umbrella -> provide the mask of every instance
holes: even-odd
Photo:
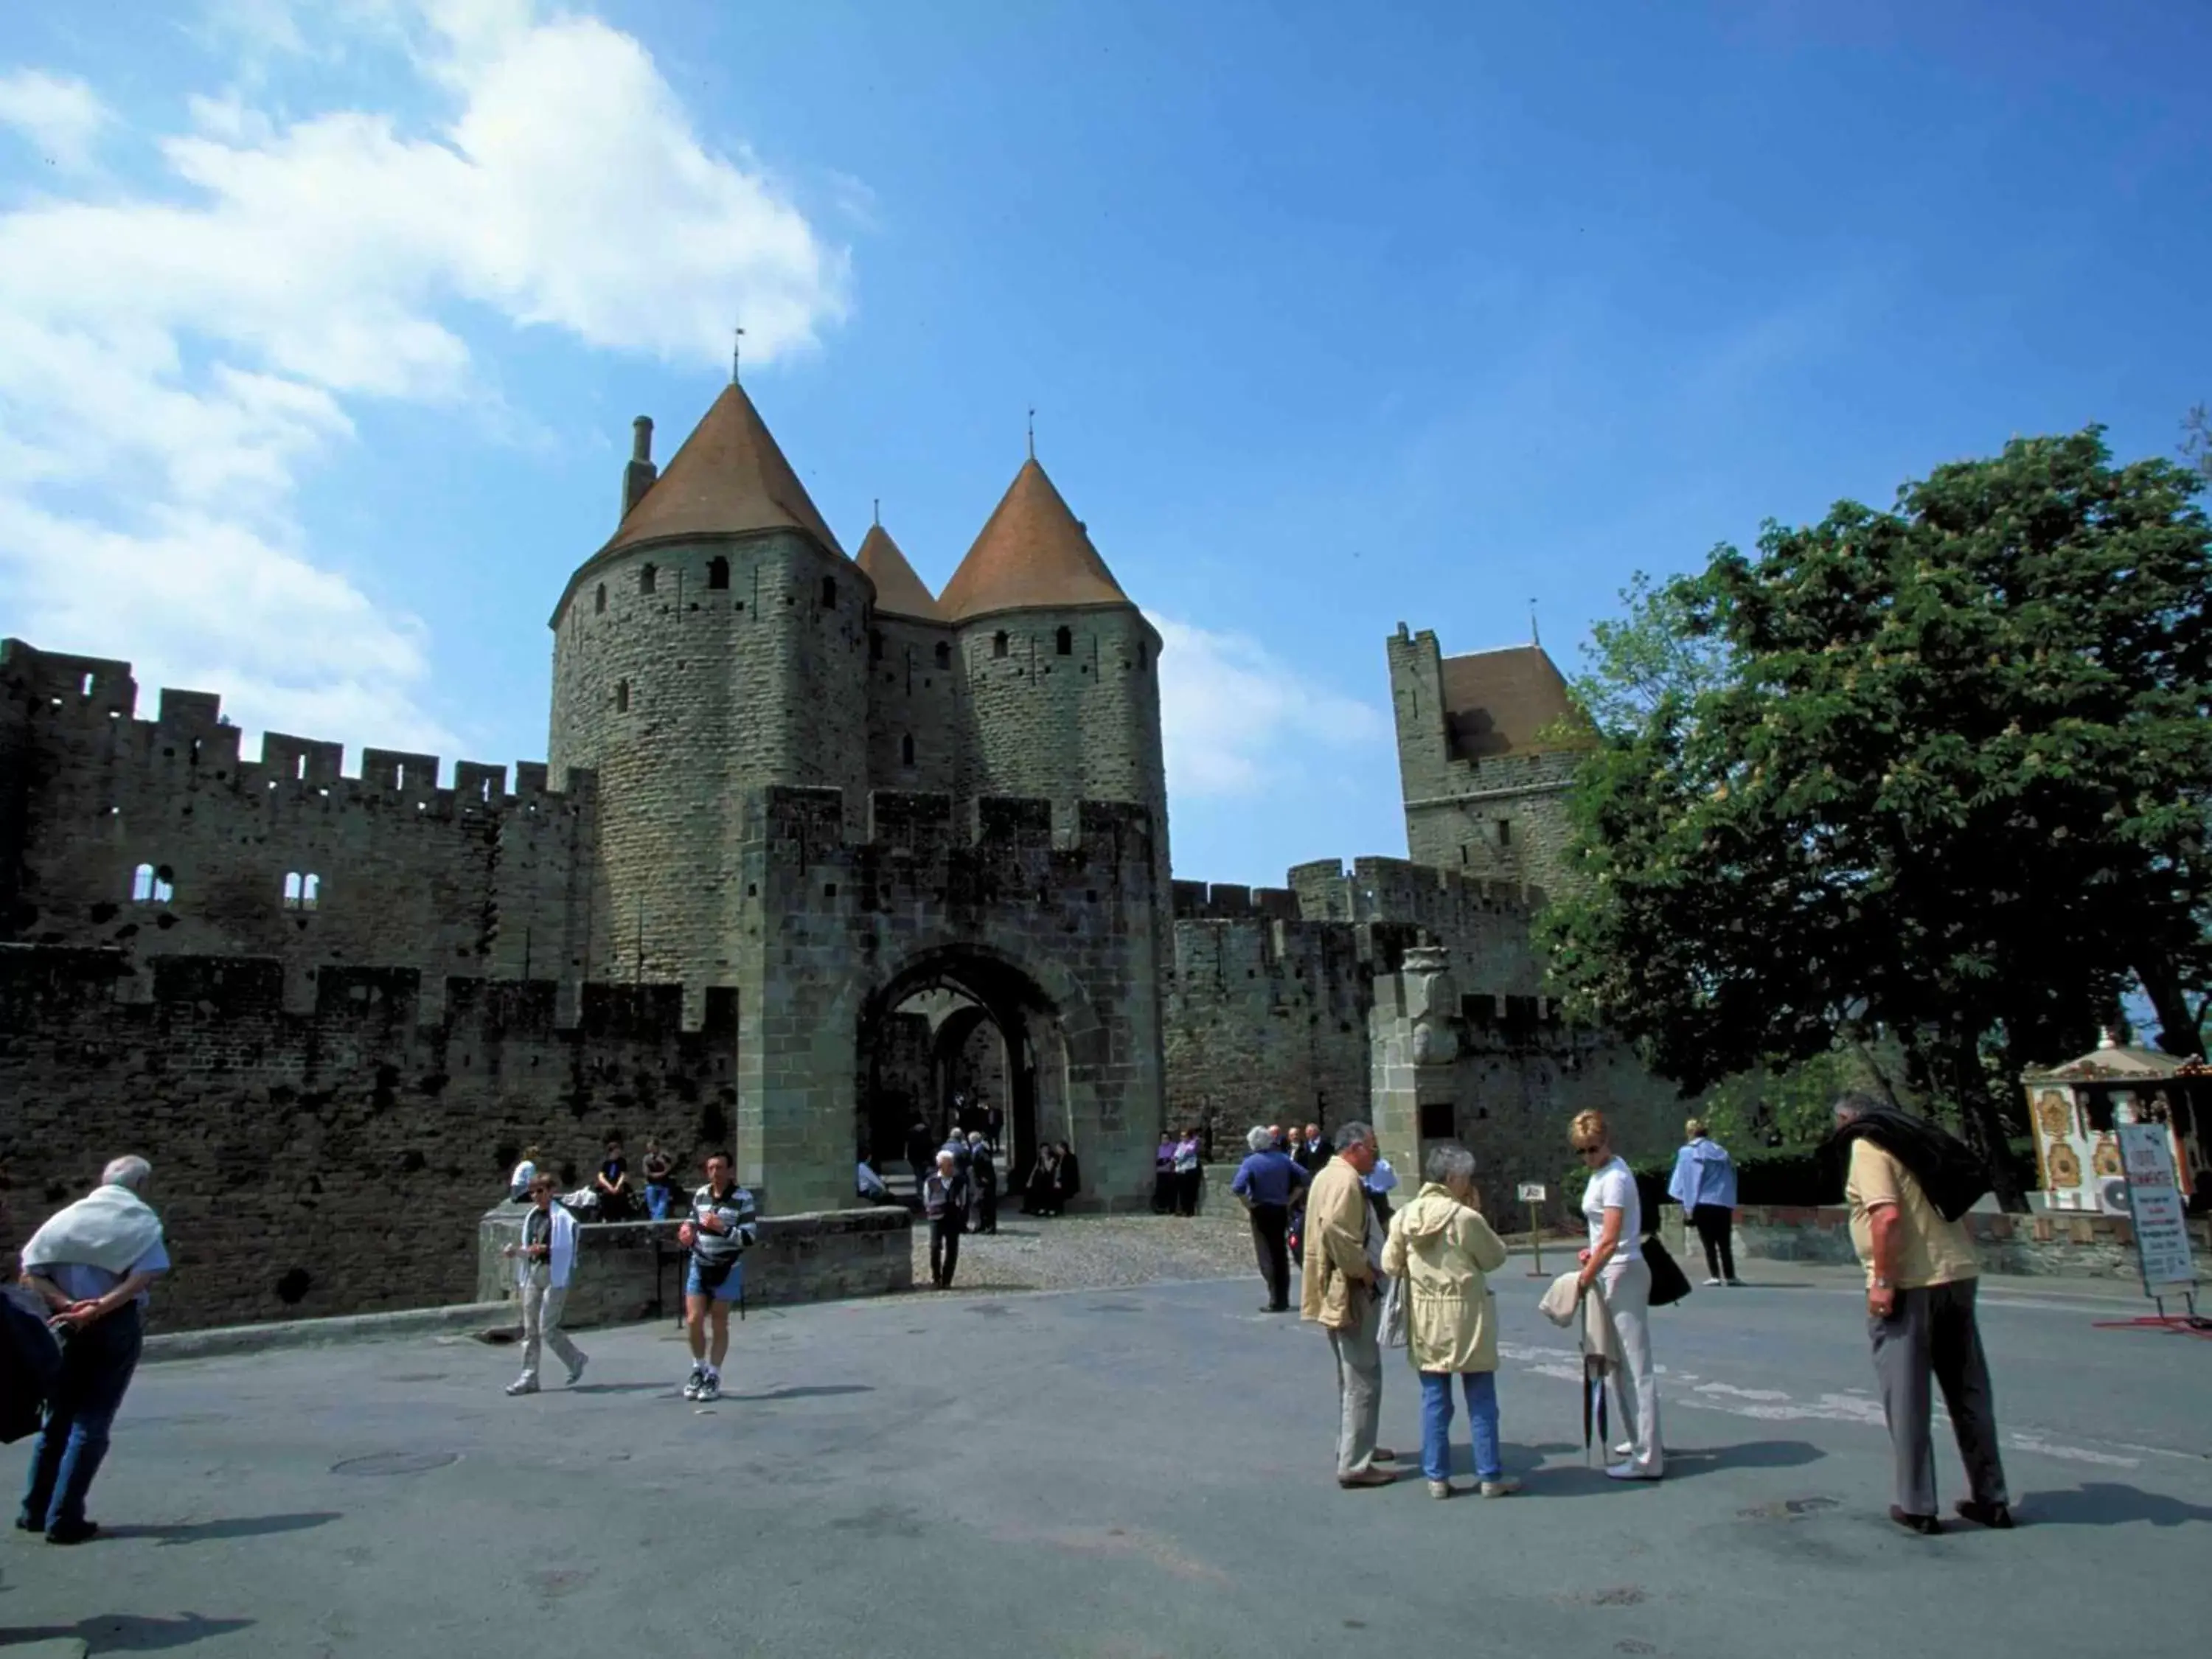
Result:
[[[1587,1465],[1593,1441],[1593,1424],[1595,1431],[1595,1443],[1601,1448],[1609,1447],[1606,1391],[1606,1362],[1601,1356],[1585,1356],[1585,1374],[1583,1405],[1584,1443]]]

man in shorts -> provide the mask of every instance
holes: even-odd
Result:
[[[685,1282],[686,1332],[694,1364],[682,1394],[687,1400],[710,1401],[719,1398],[721,1365],[727,1355],[730,1307],[742,1294],[741,1255],[756,1241],[757,1216],[751,1194],[735,1182],[731,1158],[719,1151],[706,1159],[707,1181],[692,1196],[690,1219],[679,1227],[678,1243],[690,1253]]]

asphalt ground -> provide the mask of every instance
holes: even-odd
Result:
[[[508,1400],[514,1353],[453,1335],[146,1366],[136,1379],[91,1506],[109,1535],[70,1549],[9,1530],[0,1543],[0,1645],[82,1637],[94,1653],[187,1650],[198,1656],[688,1655],[1137,1656],[1418,1654],[1639,1655],[2202,1654],[2212,1617],[2212,1340],[2095,1327],[2138,1311],[2119,1286],[1987,1285],[1982,1310],[2020,1528],[1912,1538],[1887,1521],[1889,1462],[1857,1296],[1844,1273],[1747,1263],[1752,1288],[1706,1291],[1654,1316],[1670,1477],[1658,1486],[1617,1486],[1586,1465],[1571,1345],[1537,1315],[1523,1259],[1500,1273],[1506,1461],[1528,1490],[1506,1501],[1431,1500],[1415,1467],[1393,1488],[1344,1492],[1332,1480],[1335,1396],[1328,1345],[1315,1329],[1260,1312],[1257,1279],[1024,1295],[933,1295],[757,1312],[738,1329],[721,1401],[695,1407],[677,1395],[687,1362],[679,1337],[660,1326],[583,1334],[592,1362],[580,1387]],[[1410,1459],[1418,1449],[1418,1388],[1395,1354],[1385,1374],[1384,1437]],[[1945,1505],[1961,1488],[1947,1437],[1938,1461]],[[27,1442],[0,1451],[0,1478],[21,1482]],[[1464,1419],[1454,1437],[1460,1477],[1469,1474]]]

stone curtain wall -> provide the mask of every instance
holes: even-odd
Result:
[[[559,1019],[554,983],[450,980],[431,1018],[416,969],[325,969],[309,1012],[283,1007],[282,964],[266,958],[164,956],[149,964],[150,1000],[129,1001],[130,964],[115,951],[0,945],[0,1149],[9,1249],[20,1245],[50,1211],[88,1190],[106,1159],[128,1150],[148,1156],[177,1270],[156,1297],[159,1320],[173,1328],[416,1307],[468,1300],[475,1288],[477,1218],[501,1193],[520,1147],[536,1143],[569,1188],[588,1182],[610,1130],[623,1134],[635,1170],[647,1134],[657,1134],[690,1182],[707,1150],[727,1143],[735,1115],[736,1006],[731,991],[709,996],[703,1030],[680,1030],[678,987],[584,985],[575,1024]]]
[[[137,690],[127,663],[45,653],[11,640],[0,646],[0,738],[15,750],[0,786],[0,885],[12,893],[0,939],[76,947],[116,946],[143,963],[169,954],[241,953],[282,963],[285,1003],[297,1012],[314,1006],[319,971],[365,964],[416,968],[434,1002],[448,975],[581,980],[590,915],[596,794],[589,775],[570,774],[563,793],[549,791],[544,766],[520,764],[510,794],[503,768],[463,761],[442,789],[437,757],[366,750],[358,779],[341,775],[341,744],[266,733],[259,761],[240,760],[239,730],[221,723],[214,695],[163,690],[156,720],[135,719]],[[167,896],[134,899],[135,872],[143,865],[160,874]],[[287,902],[287,876],[315,878],[313,899]]]

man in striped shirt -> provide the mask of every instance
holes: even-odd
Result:
[[[707,1181],[692,1197],[691,1218],[679,1228],[678,1243],[690,1253],[685,1283],[686,1332],[694,1364],[682,1394],[688,1400],[709,1401],[719,1398],[721,1366],[727,1354],[729,1310],[742,1296],[742,1254],[756,1241],[757,1216],[751,1194],[734,1181],[730,1155],[718,1151],[706,1159]]]

